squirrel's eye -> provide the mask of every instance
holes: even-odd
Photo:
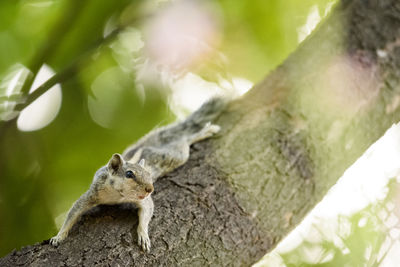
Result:
[[[129,172],[128,170],[125,174],[127,178],[135,178],[135,176],[133,172],[129,170]]]

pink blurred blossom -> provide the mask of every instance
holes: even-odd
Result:
[[[152,20],[148,24],[145,31],[146,41],[145,51],[150,60],[157,65],[164,67],[170,70],[180,70],[192,66],[211,54],[218,42],[219,33],[219,29],[216,16],[213,16],[212,12],[204,5],[205,1],[181,0],[170,5],[158,12]]]

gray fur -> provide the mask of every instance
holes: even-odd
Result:
[[[145,147],[162,147],[166,144],[170,144],[184,137],[189,137],[199,132],[204,128],[206,124],[214,120],[221,112],[226,105],[227,101],[223,98],[215,97],[203,104],[198,110],[193,113],[186,119],[182,122],[174,123],[154,130],[140,139],[134,144],[129,147],[124,151],[123,155],[126,160],[130,160],[139,149]]]
[[[125,160],[129,161],[136,162],[140,159],[146,159],[146,165],[150,170],[153,182],[159,177],[171,171],[184,164],[187,160],[189,156],[189,146],[194,143],[210,137],[214,134],[219,131],[219,126],[209,123],[218,116],[227,104],[227,99],[215,97],[205,103],[196,111],[187,118],[183,122],[171,124],[154,130],[126,149],[123,154]]]
[[[142,138],[135,144],[129,147],[122,155],[114,154],[106,165],[98,170],[88,191],[77,200],[69,211],[66,219],[57,236],[51,238],[50,243],[55,246],[67,237],[69,231],[83,213],[92,207],[102,204],[135,203],[139,208],[139,224],[137,229],[139,245],[146,251],[150,251],[150,239],[148,235],[148,225],[153,214],[154,205],[151,196],[154,189],[153,184],[157,178],[171,171],[184,164],[189,159],[189,149],[191,144],[210,137],[219,131],[220,127],[209,122],[216,118],[225,106],[226,102],[223,98],[214,98],[207,102],[181,123],[176,123],[154,130]],[[132,171],[134,175],[133,179],[126,177],[127,171]]]

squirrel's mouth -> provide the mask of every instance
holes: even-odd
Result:
[[[138,198],[141,200],[145,199],[147,197],[152,193],[150,192],[144,192],[144,194],[142,195],[138,195]]]
[[[138,198],[142,200],[148,196],[148,194],[144,194],[146,195],[139,195]]]

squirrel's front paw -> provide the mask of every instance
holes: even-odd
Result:
[[[150,250],[151,245],[149,236],[148,235],[147,231],[145,231],[141,229],[138,228],[138,242],[139,246],[141,246],[144,251],[149,252]]]
[[[61,237],[57,235],[57,236],[52,237],[49,242],[52,246],[56,247],[63,241],[63,237],[62,239]]]

